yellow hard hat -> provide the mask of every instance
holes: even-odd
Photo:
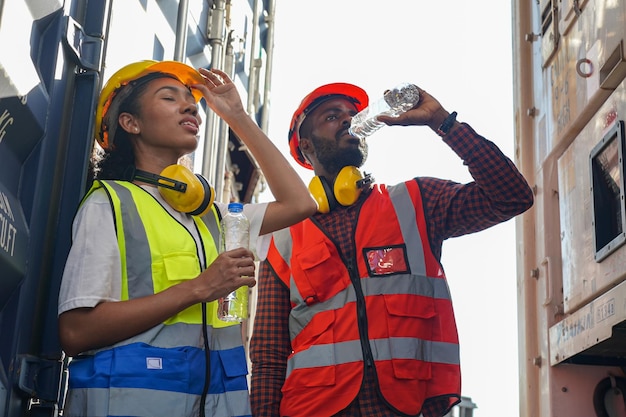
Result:
[[[177,61],[163,61],[145,60],[129,64],[121,68],[111,76],[101,91],[96,110],[95,136],[99,144],[105,149],[109,149],[112,144],[108,134],[109,127],[102,123],[104,119],[111,103],[120,88],[137,79],[151,73],[162,72],[173,76],[185,85],[189,87],[194,84],[200,84],[205,82],[204,78],[195,68]],[[197,103],[202,98],[202,94],[199,90],[193,89],[191,91]]]

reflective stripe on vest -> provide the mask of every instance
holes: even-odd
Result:
[[[388,188],[390,198],[394,206],[403,236],[404,241],[407,247],[407,251],[414,255],[408,258],[411,270],[414,275],[426,276],[426,271],[424,253],[420,233],[417,224],[416,217],[410,214],[414,212],[413,204],[405,184],[401,183],[393,187]]]
[[[376,352],[376,360],[389,360],[397,358],[404,359],[416,359],[431,362],[436,362],[457,365],[459,352],[458,345],[446,343],[406,338],[392,338],[389,343],[384,339],[370,340],[371,349]],[[353,341],[313,346],[307,350],[294,355],[289,362],[290,366],[287,371],[287,377],[293,369],[342,364],[363,360],[360,342],[358,339]]]
[[[418,185],[414,180],[391,187],[377,186],[361,207],[355,235],[358,283],[365,299],[368,325],[367,330],[369,349],[375,362],[380,389],[386,400],[396,410],[409,415],[418,414],[425,399],[450,396],[452,405],[460,393],[459,347],[449,290],[442,268],[430,249]],[[280,415],[319,415],[317,404],[324,404],[323,414],[332,415],[347,406],[357,394],[363,375],[363,347],[356,314],[357,292],[335,246],[310,220],[274,234],[268,259],[277,275],[290,289],[292,308],[288,321],[293,352],[289,358]],[[397,261],[399,268],[372,272],[370,253],[381,256],[381,263]],[[390,221],[377,222],[379,216]],[[328,286],[335,286],[329,293]]]
[[[383,279],[373,278],[362,278],[361,283],[363,290],[364,296],[403,294],[411,293],[428,297],[432,297],[449,300],[450,296],[447,284],[443,280],[426,277],[416,282],[409,280],[410,275],[399,275]],[[313,305],[304,310],[304,308],[292,310],[292,317],[295,319],[290,322],[290,330],[294,335],[299,333],[311,320],[314,315],[320,312],[335,310],[341,308],[348,302],[356,302],[356,296],[354,287],[350,286],[327,301]]]
[[[94,355],[75,358],[70,364],[69,394],[64,416],[119,416],[196,415],[205,376],[205,354],[203,346],[201,305],[195,305],[161,324]],[[192,217],[203,246],[199,250],[191,234],[167,212],[151,194],[133,184],[120,181],[99,181],[89,192],[104,188],[112,205],[122,261],[123,299],[146,296],[163,290],[185,279],[194,279],[202,269],[198,251],[202,249],[207,265],[217,257],[217,242],[219,238],[218,212],[215,206],[204,218]],[[214,303],[207,303],[207,332],[210,351],[211,381],[205,407],[208,416],[250,416],[247,382],[247,366],[240,325],[220,321],[216,316],[217,307]]]
[[[98,404],[97,409],[109,411],[105,414],[83,413],[68,413],[64,411],[63,417],[107,417],[130,416],[137,417],[174,416],[199,416],[199,396],[195,397],[182,395],[180,393],[164,391],[155,396],[154,391],[135,388],[113,388],[107,389],[72,390],[68,392],[68,402],[73,403],[77,402],[93,404]],[[206,416],[216,416],[212,410],[226,407],[226,416],[249,417],[251,413],[248,404],[248,396],[246,392],[238,391],[207,397]],[[133,397],[133,401],[128,403],[115,400],[115,398]]]

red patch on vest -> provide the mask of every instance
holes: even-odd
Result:
[[[385,275],[408,272],[406,252],[404,246],[397,246],[395,247],[373,248],[368,248],[364,249],[365,255],[368,265],[368,269],[371,276],[381,275]]]

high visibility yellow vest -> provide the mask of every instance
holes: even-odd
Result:
[[[64,416],[87,416],[91,417],[128,415],[145,417],[166,416],[197,416],[206,376],[206,356],[210,357],[210,383],[205,402],[206,416],[251,416],[248,396],[247,377],[247,366],[240,325],[218,320],[216,302],[206,304],[206,330],[209,352],[204,351],[202,319],[203,305],[194,305],[145,332],[92,355],[81,355],[71,361],[69,371],[69,389]],[[170,215],[151,194],[130,182],[120,181],[97,181],[87,194],[106,191],[113,210],[122,266],[122,299],[126,300],[154,294],[183,281],[197,277],[202,269],[199,251],[203,251],[207,266],[218,256],[219,214],[215,205],[203,218],[193,217],[194,223],[202,242],[200,249],[189,231]]]

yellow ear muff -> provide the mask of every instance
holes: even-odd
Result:
[[[198,216],[206,214],[212,205],[215,198],[215,190],[211,187],[206,179],[201,175],[192,173],[189,169],[181,165],[176,164],[168,166],[161,172],[160,176],[165,178],[159,178],[157,185],[169,185],[167,179],[172,179],[186,184],[186,188],[183,192],[161,186],[158,188],[160,193],[170,206],[176,210],[185,213]]]
[[[371,179],[369,175],[365,179],[357,167],[353,166],[345,166],[340,171],[331,187],[327,179],[321,176],[315,176],[309,183],[309,190],[318,205],[318,212],[323,213],[328,213],[338,205],[349,206],[355,203],[361,193],[363,186],[370,183]]]
[[[324,177],[315,176],[310,182],[308,187],[311,194],[318,205],[318,212],[323,213],[327,213],[337,205],[336,201],[333,194],[327,181]]]
[[[361,193],[361,188],[358,183],[363,177],[358,168],[354,166],[346,166],[339,172],[333,186],[334,191],[334,195],[338,203],[344,206],[349,206],[355,203]]]

